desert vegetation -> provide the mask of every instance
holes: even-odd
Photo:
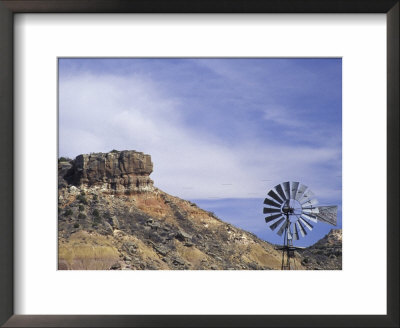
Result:
[[[61,244],[59,248],[59,257],[58,270],[109,270],[119,259],[119,254],[116,248],[109,242],[105,236],[92,236],[86,232],[80,231],[75,234],[69,241]]]

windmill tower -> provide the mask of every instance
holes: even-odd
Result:
[[[337,206],[316,206],[318,202],[313,192],[306,186],[298,182],[291,182],[287,181],[277,185],[269,191],[264,201],[265,206],[263,213],[269,215],[264,219],[272,231],[277,230],[277,234],[284,237],[283,245],[276,248],[282,251],[282,270],[291,270],[291,258],[294,265],[294,251],[300,248],[293,246],[293,240],[299,240],[299,234],[304,238],[307,234],[307,230],[312,231],[313,227],[312,223],[324,222],[335,226],[337,222]]]

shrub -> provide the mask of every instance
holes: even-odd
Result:
[[[101,221],[100,214],[98,210],[96,209],[95,209],[92,214],[94,218],[93,219],[94,222],[96,223],[100,223]]]
[[[71,216],[73,213],[71,209],[67,209],[64,213],[64,216]]]
[[[77,196],[77,200],[81,203],[87,205],[88,203],[86,197],[83,195],[81,194]]]
[[[111,153],[119,153],[119,151],[114,149],[109,152]]]
[[[80,195],[85,196],[85,191],[83,190],[81,190]]]
[[[79,228],[79,223],[76,223],[72,226],[75,228]]]
[[[98,200],[98,196],[96,195],[94,195],[93,198],[94,201],[97,201]]]
[[[86,215],[82,213],[79,213],[78,218],[79,220],[83,220],[86,219]]]
[[[215,213],[210,211],[211,212],[208,212],[210,216],[216,219],[219,219]]]
[[[84,206],[83,205],[79,205],[79,210],[80,212],[84,211]]]
[[[58,160],[58,162],[69,162],[72,160],[70,158],[66,157],[60,157]]]

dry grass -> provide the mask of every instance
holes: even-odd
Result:
[[[207,260],[209,257],[204,253],[198,249],[193,247],[187,247],[183,246],[180,242],[175,241],[175,245],[177,250],[177,252],[182,258],[193,266],[193,269],[200,269],[202,264],[203,259]]]
[[[157,253],[152,247],[147,245],[142,241],[134,236],[124,236],[122,240],[122,242],[132,242],[137,245],[137,251],[135,256],[141,259],[143,262],[148,263],[157,263],[158,266],[160,270],[165,270],[169,269],[167,264],[162,261],[161,261],[160,257]]]
[[[250,245],[237,245],[237,248],[241,250],[241,255],[242,253],[241,260],[244,262],[249,264],[254,262],[260,265],[268,267],[274,269],[281,269],[281,254],[275,251],[271,253],[266,250],[258,244],[252,244]]]
[[[68,247],[64,246],[60,247],[59,252],[59,269],[82,270],[108,270],[114,263],[118,261],[118,252],[114,248],[102,246],[84,246],[76,245]]]
[[[74,235],[66,242],[59,244],[59,270],[108,270],[113,264],[117,262],[119,258],[119,254],[116,248],[112,246],[109,240],[103,236],[95,235],[90,235],[85,232],[81,232]]]

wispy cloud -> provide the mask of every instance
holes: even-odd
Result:
[[[291,112],[286,109],[287,108],[274,106],[275,107],[269,107],[264,110],[264,113],[263,118],[267,121],[284,126],[290,127],[301,128],[299,127],[306,128],[307,124],[296,115],[296,113]]]
[[[298,108],[293,109],[289,106],[265,106],[265,101],[278,104],[280,97],[267,98],[276,93],[276,89],[269,89],[267,97],[258,91],[262,88],[262,80],[256,90],[249,86],[257,83],[257,79],[247,78],[246,82],[239,82],[252,71],[239,66],[234,70],[231,64],[224,66],[212,61],[213,73],[209,76],[197,71],[191,75],[187,70],[176,72],[168,65],[168,71],[162,71],[162,67],[151,74],[132,72],[121,74],[103,73],[96,70],[79,71],[66,75],[60,75],[60,155],[75,156],[81,153],[100,151],[104,152],[114,149],[133,149],[151,154],[154,165],[153,179],[158,187],[170,193],[187,199],[236,198],[246,198],[263,197],[267,189],[284,180],[299,180],[307,184],[323,198],[340,198],[339,180],[335,175],[340,174],[341,156],[340,143],[329,143],[317,138],[311,143],[303,144],[296,138],[288,137],[287,130],[302,135],[308,126],[307,115],[299,116]],[[196,63],[192,68],[197,70],[203,66]],[[219,70],[219,80],[213,75]],[[177,73],[183,79],[177,81]],[[201,78],[201,83],[196,83],[197,78]],[[232,82],[236,87],[232,93]]]

